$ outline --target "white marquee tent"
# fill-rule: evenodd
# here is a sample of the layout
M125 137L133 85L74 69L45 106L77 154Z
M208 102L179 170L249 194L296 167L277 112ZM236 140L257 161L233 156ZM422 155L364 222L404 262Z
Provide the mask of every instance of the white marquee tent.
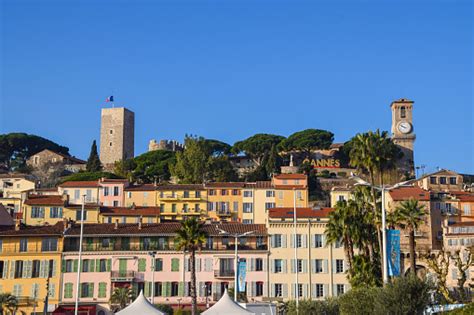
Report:
M226 289L223 295L218 302L211 307L209 309L202 313L202 315L256 315L242 307L237 303L232 300L229 296Z
M140 292L140 295L136 298L134 302L122 310L116 313L118 315L167 315L157 309L147 300L143 294L143 292Z

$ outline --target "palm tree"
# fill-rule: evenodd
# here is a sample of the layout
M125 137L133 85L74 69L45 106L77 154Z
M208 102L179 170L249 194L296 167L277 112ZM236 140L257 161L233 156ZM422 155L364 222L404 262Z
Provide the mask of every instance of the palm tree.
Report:
M4 314L4 311L7 310L11 312L13 315L13 313L16 309L18 304L18 302L17 298L9 293L1 293L0 296L0 314Z
M177 231L177 235L175 239L175 246L176 250L190 253L191 280L190 287L190 291L192 299L192 314L195 315L197 312L197 303L196 280L196 269L195 267L196 251L201 249L207 238L207 233L203 231L203 227L202 223L195 218L191 218L181 222L181 228Z
M130 287L118 287L114 289L110 299L110 304L112 304L119 305L120 309L122 309L126 307L130 301L134 299L135 298L135 294L132 288Z
M412 274L416 275L416 264L415 249L416 245L415 236L415 232L424 221L424 218L426 214L424 205L419 204L418 200L413 199L409 199L400 203L396 208L393 215L394 216L394 220L400 228L404 229L408 229L409 233L409 244L410 260L411 270Z

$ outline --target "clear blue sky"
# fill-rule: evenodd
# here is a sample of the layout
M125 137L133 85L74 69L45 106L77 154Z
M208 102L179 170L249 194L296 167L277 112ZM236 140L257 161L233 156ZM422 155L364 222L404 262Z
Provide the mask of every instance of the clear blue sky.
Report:
M378 128L389 131L391 120L389 105L392 100L404 97L415 101L414 122L416 135L415 156L417 165L424 164L431 170L438 166L474 174L473 150L473 7L471 1L159 1L44 1L3 0L1 8L1 62L0 133L19 131L41 135L69 147L72 154L87 159L92 139L99 139L100 110L107 95L114 94L117 105L129 107L136 115L136 154L145 152L150 138L182 140L186 132L231 143L260 132L286 135L307 128L321 128L334 132L336 141L345 141L356 133Z

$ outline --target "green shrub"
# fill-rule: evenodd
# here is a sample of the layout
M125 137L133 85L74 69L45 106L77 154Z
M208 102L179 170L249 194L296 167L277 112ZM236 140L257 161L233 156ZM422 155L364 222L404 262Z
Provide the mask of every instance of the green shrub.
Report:
M161 311L168 315L174 315L173 310L173 309L170 305L164 304L158 304L154 306Z
M339 300L340 314L362 315L371 314L374 309L377 297L378 291L382 289L374 287L361 287L359 288L355 288L340 297Z
M299 300L299 314L308 315L312 314L325 315L339 315L339 307L337 299L327 299L325 300ZM286 311L285 315L297 315L296 309L296 305L295 301L289 301L285 306Z
M90 181L99 180L100 178L115 179L119 179L123 178L112 173L99 171L100 172L79 172L62 178L61 182L74 181Z

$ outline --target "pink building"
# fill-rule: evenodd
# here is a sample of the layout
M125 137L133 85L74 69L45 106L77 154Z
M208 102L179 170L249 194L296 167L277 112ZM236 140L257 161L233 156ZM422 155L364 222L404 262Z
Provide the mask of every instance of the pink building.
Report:
M101 205L113 207L124 207L124 195L125 197L124 191L129 185L128 181L123 179L105 179L103 178L99 180L100 189L99 194L99 204Z
M169 304L176 308L190 305L190 275L189 255L184 256L182 252L175 251L173 242L176 230L180 228L180 223L140 224L89 224L84 226L83 261L80 289L81 294L80 303L97 303L108 308L111 293L115 287L132 286L138 293L141 289L150 300L154 290L154 304ZM206 303L212 304L218 300L226 288L234 286L234 239L220 234L215 224L203 226L209 236L204 248L197 256L196 262L198 302L201 308L205 308ZM217 226L230 234L254 231L249 237L238 239L239 258L247 262L246 292L249 302L261 300L263 296L267 296L268 262L267 233L264 225L230 223ZM79 226L77 225L66 231L63 258L63 289L61 302L68 305L75 300Z

